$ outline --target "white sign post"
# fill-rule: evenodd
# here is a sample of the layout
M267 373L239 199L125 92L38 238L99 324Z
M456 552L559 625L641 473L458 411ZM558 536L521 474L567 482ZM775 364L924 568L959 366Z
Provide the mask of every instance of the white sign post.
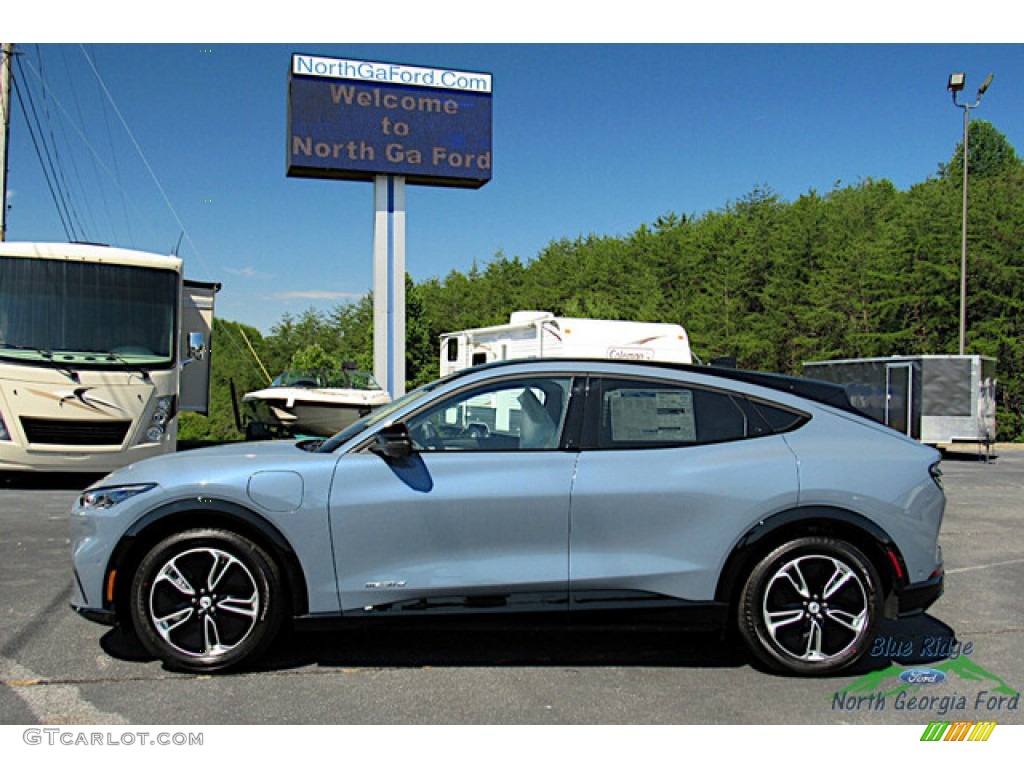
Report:
M377 175L374 181L374 196L375 206L373 254L374 377L395 399L405 393L406 367L405 362L405 180L403 176Z

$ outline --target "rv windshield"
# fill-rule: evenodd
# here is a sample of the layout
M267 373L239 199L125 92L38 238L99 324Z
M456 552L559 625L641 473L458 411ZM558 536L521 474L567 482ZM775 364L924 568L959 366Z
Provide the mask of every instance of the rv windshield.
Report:
M179 275L174 271L101 263L7 257L0 257L0 358L35 364L63 366L161 367L173 362Z

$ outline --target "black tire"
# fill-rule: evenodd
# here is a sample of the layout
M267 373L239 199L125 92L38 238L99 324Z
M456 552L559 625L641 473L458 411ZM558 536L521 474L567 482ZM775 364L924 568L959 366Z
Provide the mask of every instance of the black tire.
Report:
M196 529L182 532L161 540L142 559L132 583L130 597L131 616L136 633L148 651L172 669L195 672L213 672L252 663L274 639L282 623L285 595L279 570L273 559L252 541L231 531L211 529Z
M868 650L881 618L881 597L880 580L874 566L857 548L841 540L821 537L808 537L786 543L773 550L757 563L750 573L740 595L738 622L740 634L755 658L775 670L804 675L833 674L856 663Z

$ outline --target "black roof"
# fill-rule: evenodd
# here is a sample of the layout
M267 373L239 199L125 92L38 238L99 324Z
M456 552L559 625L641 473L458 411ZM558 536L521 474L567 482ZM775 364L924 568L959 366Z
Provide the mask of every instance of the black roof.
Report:
M751 384L794 395L866 418L871 418L852 405L845 389L842 385L819 380L786 375L710 365L706 366L657 361L611 360L600 358L527 358L494 362L461 371L453 375L458 376L474 370L540 362L604 363L626 367L630 366L663 368L669 370L690 372L706 376Z

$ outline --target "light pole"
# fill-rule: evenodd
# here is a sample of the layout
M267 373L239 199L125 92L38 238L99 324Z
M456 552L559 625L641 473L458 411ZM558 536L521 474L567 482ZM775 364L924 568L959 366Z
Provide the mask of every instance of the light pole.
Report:
M994 75L990 73L978 89L975 104L960 104L956 96L965 88L966 77L964 72L950 74L947 90L951 92L954 105L963 109L964 115L963 154L963 184L961 269L960 284L959 352L959 355L965 355L966 293L967 243L968 177L968 145L969 111L980 106L982 97L992 82Z

